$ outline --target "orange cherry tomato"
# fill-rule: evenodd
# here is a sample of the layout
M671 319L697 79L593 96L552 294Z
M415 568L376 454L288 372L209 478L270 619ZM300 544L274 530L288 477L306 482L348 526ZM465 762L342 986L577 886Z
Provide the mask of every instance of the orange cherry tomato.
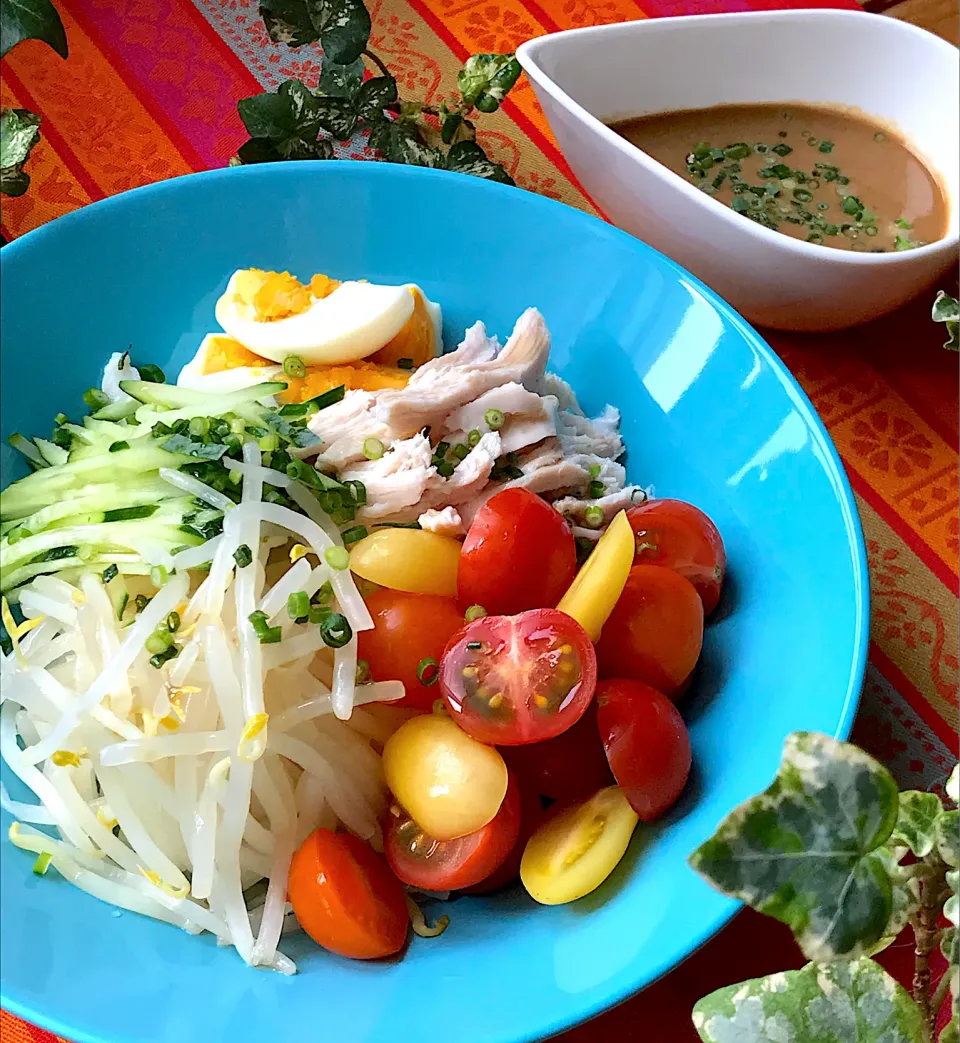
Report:
M647 683L670 698L676 697L696 664L702 646L703 628L703 604L695 589L686 579L669 569L651 565L636 565L632 570L619 600L605 625L597 647L598 669L601 678L629 678Z
M517 841L521 819L521 797L516 779L511 773L505 795L498 814L487 824L474 832L450 841L438 841L422 831L415 821L398 808L390 811L385 838L385 855L391 868L400 880L408 885L432 891L454 890L473 886L490 877L506 860Z
M705 616L709 616L718 603L726 567L725 548L719 531L710 518L695 506L680 500L664 499L646 502L627 511L627 518L635 534L637 547L635 564L659 565L673 570L688 579L701 597Z
M438 665L448 640L464 625L464 614L454 599L435 595L407 593L384 588L374 592L365 600L375 623L374 629L358 633L358 657L367 661L372 678L377 681L398 680L405 685L405 698L394 705L409 706L429 711L439 694L437 687L423 682L436 680L437 668L424 672L424 681L418 677L418 667L424 659L434 659Z
M375 959L399 952L406 940L409 921L403 888L382 858L363 841L351 834L337 833L322 828L309 835L293 856L288 883L288 896L300 925L317 944L342 956L357 959Z

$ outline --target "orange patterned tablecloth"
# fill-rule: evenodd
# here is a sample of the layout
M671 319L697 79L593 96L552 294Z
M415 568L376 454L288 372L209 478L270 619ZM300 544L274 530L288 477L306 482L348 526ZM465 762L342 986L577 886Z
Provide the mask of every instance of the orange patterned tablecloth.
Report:
M840 335L767 335L810 396L839 448L857 497L869 551L873 604L870 667L853 737L887 764L905 786L926 787L943 779L957 747L958 372L956 356L942 350L943 331L931 322L926 298L879 322ZM236 100L295 76L315 85L320 57L311 47L296 52L271 45L257 13L256 0L59 0L71 52L66 63L37 41L24 43L6 57L2 74L2 104L33 109L43 115L43 138L30 160L31 188L25 196L4 200L1 231L9 239L94 200L146 183L226 163L246 136L236 114ZM371 0L372 48L386 60L404 95L435 102L454 86L456 68L472 52L511 50L530 36L576 26L709 10L794 6L786 0ZM683 1043L697 1039L688 1018L693 1002L714 987L800 963L785 929L745 912L696 956L637 998L564 1037L564 1043L641 1040L645 1043ZM521 186L596 213L571 174L543 120L529 85L521 81L500 112L483 118L480 140ZM1 1012L0 1037L6 1043L52 1043L54 1037ZM883 960L903 981L909 977L909 949L893 947ZM373 158L356 142L344 154Z

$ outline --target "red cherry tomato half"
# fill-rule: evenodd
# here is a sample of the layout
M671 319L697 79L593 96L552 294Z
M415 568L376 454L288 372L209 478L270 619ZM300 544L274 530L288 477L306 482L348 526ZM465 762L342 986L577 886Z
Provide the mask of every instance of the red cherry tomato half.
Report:
M635 564L659 565L670 569L685 577L694 587L701 598L705 615L709 615L718 603L725 572L726 558L723 541L717 528L709 517L696 507L683 501L662 498L630 508L626 515L636 536L637 550Z
M521 819L520 789L512 773L498 814L481 829L451 841L438 841L423 832L415 822L399 808L390 810L385 838L385 853L388 863L398 878L408 885L434 891L461 889L477 884L489 877L505 862L517 841Z
M382 857L354 835L319 829L307 837L293 857L288 882L288 896L300 925L317 944L340 955L356 959L373 959L396 953L405 943L409 921L403 888Z
M572 803L586 799L599 790L612 784L614 780L603 747L598 729L596 701L593 699L578 722L553 739L521 746L506 747L501 751L509 767L516 772L526 787L539 795L564 803Z
M418 676L417 667L427 657L438 662L448 641L464 624L463 612L454 599L435 595L407 593L383 588L372 593L365 601L374 620L374 628L358 633L358 657L367 661L372 679L377 681L398 680L404 684L406 697L393 705L408 706L429 711L438 695L436 687L425 684ZM425 672L423 680L430 680L430 674Z
M675 697L695 666L701 650L703 633L703 605L696 591L686 579L669 569L650 565L633 566L619 601L604 626L597 649L600 676L604 678L627 677L649 684L667 696Z
M572 532L559 512L538 496L525 489L515 488L496 493L479 511L469 530L461 551L458 574L458 597L463 603L483 605L489 615L510 615L529 609L557 605L576 573L576 548Z
M691 748L686 726L675 705L653 687L636 681L619 679L601 682L597 688L598 726L609 763L618 784L641 821L654 820L674 803L684 788L691 766Z
M486 894L503 889L518 880L523 852L527 842L541 822L545 814L540 799L532 789L520 779L519 783L520 803L520 824L517 838L512 849L503 863L496 871L479 883L460 890L468 894Z
M440 691L459 727L479 741L495 745L518 745L550 739L573 725L582 715L592 696L596 681L596 653L585 631L571 617L554 609L536 609L513 616L486 616L467 625L451 640L443 654L440 671Z

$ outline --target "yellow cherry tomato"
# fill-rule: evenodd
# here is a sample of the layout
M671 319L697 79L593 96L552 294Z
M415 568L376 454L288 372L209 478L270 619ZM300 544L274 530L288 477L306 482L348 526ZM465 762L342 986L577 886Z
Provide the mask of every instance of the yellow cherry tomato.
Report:
M595 643L600 636L601 629L614 608L626 583L635 555L635 537L625 512L621 511L615 517L556 608L575 618Z
M480 829L495 817L506 793L508 778L506 766L497 750L476 741L464 732L448 716L434 713L414 717L402 725L385 743L382 760L387 784L398 801L425 832L438 841L452 840Z
M423 530L400 528L386 528L375 531L355 544L350 553L350 569L357 575L377 585L411 593L439 595L457 597L457 578L461 544L457 540Z
M603 789L584 802L564 808L547 819L529 839L523 853L520 870L521 881L531 897L542 904L555 905L571 902L593 891L608 877L625 853L638 819L620 788L612 786Z

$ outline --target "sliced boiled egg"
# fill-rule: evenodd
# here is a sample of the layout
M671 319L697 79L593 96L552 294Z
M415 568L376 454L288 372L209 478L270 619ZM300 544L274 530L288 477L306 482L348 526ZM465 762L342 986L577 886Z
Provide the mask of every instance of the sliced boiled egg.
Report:
M282 366L270 363L254 354L233 338L220 334L208 334L203 340L195 356L183 367L177 379L178 386L196 390L224 393L244 389L268 381L278 380L286 381Z
M429 339L434 355L439 344L439 310L416 286L385 286L362 281L339 282L317 274L305 285L289 273L246 269L234 273L216 306L216 319L228 335L258 356L282 363L287 356L296 355L307 365L334 364L363 359L381 350L400 334L419 311L424 340Z

